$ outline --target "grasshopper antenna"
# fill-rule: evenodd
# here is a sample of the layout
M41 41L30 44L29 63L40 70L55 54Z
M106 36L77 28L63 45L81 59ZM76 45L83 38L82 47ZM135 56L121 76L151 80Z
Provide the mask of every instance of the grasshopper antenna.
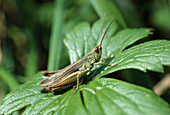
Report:
M100 35L99 46L101 46L102 39L102 35L103 31L104 23L106 15L106 11L105 11L103 20L102 25L101 31Z
M112 19L112 20L109 25L105 31L104 36L103 34L103 38L102 35L103 29L105 17L106 16L106 12L105 12L103 20L102 29L101 30L100 39L99 46L101 46L103 40L109 28L115 19Z

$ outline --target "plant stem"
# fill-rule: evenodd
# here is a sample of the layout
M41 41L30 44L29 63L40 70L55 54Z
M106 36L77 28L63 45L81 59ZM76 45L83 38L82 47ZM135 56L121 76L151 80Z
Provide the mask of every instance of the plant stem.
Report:
M62 42L62 31L64 16L64 0L55 0L54 7L54 13L53 17L54 15L52 26L52 31L50 41L49 52L48 69L48 70L52 71L53 70L59 69L59 64L61 63L59 63L61 59L61 51L63 43Z

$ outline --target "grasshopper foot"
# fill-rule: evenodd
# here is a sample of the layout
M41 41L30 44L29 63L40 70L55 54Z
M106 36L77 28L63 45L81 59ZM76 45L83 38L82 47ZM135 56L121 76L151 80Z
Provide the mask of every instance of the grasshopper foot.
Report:
M75 86L74 84L73 89L77 89L73 92L76 93L78 90L78 88L76 84Z
M45 76L49 75L48 74L48 73L49 72L45 71L41 73Z
M47 93L48 91L44 88L39 92L43 93Z
M119 64L116 64L112 65L112 67L114 67L118 65Z
M76 84L74 87L73 85L73 89L75 89L74 93L76 93L78 91L79 87L78 88Z
M74 92L75 94L78 90L78 86Z

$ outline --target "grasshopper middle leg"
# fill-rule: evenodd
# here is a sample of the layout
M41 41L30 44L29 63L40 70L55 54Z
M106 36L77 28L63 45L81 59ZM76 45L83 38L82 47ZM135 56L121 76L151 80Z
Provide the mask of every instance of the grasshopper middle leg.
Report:
M79 83L80 85L79 81L80 77L81 79L83 75L89 71L91 70L88 68L86 70L82 71L78 71L77 77L77 81L76 90L73 92L76 93L77 92L79 88Z

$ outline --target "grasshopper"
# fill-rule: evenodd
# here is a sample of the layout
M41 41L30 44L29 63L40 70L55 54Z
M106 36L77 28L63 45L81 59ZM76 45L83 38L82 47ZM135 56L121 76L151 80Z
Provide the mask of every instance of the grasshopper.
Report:
M49 76L48 78L44 79L43 80L39 82L39 86L46 87L40 92L44 92L45 90L49 92L56 91L60 91L65 89L71 86L72 85L76 84L77 81L76 89L74 92L74 94L78 90L80 82L87 72L88 72L92 69L94 65L98 65L103 64L111 67L115 67L114 66L107 64L103 62L99 62L99 61L101 57L102 51L102 46L101 48L102 42L110 26L114 20L114 19L111 21L105 32L103 36L102 35L103 29L106 13L107 12L105 12L102 25L99 42L99 45L95 46L88 54L70 65L60 70L54 71L47 71L43 72L43 75L48 76ZM52 75L49 75L50 74Z

